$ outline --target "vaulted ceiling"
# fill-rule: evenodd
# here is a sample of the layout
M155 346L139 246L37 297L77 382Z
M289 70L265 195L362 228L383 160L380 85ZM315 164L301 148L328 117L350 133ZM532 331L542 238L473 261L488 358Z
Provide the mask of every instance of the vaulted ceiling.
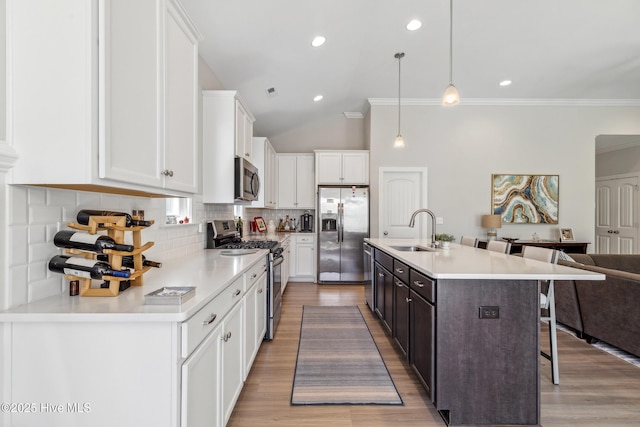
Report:
M402 61L402 98L415 98L438 102L449 82L449 1L443 0L181 0L204 37L200 45L200 54L226 89L238 89L256 117L255 134L271 137L308 123L346 112L366 112L368 98L398 98L398 63L394 56L397 51L407 54ZM474 100L568 102L640 105L640 0L454 0L453 25L453 81L460 93L463 104ZM411 19L420 19L423 25L417 32L404 28ZM319 48L311 47L311 39L322 34L328 41ZM512 85L501 87L498 82L511 79ZM275 96L267 96L267 88L275 88ZM323 95L323 101L312 101L317 94Z

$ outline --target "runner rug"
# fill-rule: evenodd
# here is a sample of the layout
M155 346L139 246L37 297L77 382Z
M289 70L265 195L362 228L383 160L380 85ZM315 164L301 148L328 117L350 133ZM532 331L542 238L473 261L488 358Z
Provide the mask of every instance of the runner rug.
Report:
M323 405L340 404L363 405L367 404L388 405L399 405L403 404L376 345L360 311L357 306L304 306L297 359L291 399L291 405Z

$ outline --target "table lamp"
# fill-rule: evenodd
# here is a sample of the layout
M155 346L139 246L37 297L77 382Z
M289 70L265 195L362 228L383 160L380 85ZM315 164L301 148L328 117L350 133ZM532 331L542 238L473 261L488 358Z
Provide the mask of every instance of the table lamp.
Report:
M487 229L487 240L497 240L497 229L501 227L501 215L488 214L490 215L482 215L482 227Z

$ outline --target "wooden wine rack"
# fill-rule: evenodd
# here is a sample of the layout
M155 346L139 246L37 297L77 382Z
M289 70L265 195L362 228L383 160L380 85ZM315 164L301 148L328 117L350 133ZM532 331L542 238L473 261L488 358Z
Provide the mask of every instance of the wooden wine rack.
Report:
M134 270L128 279L110 276L103 276L104 280L109 283L109 288L91 288L92 279L69 275L64 276L69 280L77 280L81 281L80 290L80 296L118 296L120 291L120 281L130 281L131 286L143 286L143 274L153 267L143 266L142 253L153 246L153 242L142 243L141 231L147 227L141 226L126 227L126 216L90 216L87 226L76 223L67 223L67 226L74 229L86 231L90 234L95 234L99 231L106 230L109 237L113 238L117 244L124 244L125 232L132 232L134 251L129 252L106 249L103 253L108 255L109 263L114 270L120 270L122 266L122 256L133 256ZM77 256L82 256L88 259L95 259L96 254L94 252L75 249L66 249L65 252ZM150 224L155 223L151 219ZM140 219L134 216L133 219Z

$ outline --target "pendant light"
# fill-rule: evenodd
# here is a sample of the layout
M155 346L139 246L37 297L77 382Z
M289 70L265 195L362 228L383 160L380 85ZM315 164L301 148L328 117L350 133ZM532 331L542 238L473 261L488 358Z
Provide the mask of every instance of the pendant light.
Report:
M393 148L404 148L405 144L404 139L401 134L400 128L401 120L401 90L400 92L401 86L401 65L400 67L401 60L405 55L402 51L394 55L395 58L398 59L398 133L394 141Z
M452 80L452 68L453 46L452 38L453 30L453 0L449 0L450 2L450 45L449 78L449 84L445 91L443 98L443 106L453 106L457 105L460 101L460 97L457 88L453 85Z

